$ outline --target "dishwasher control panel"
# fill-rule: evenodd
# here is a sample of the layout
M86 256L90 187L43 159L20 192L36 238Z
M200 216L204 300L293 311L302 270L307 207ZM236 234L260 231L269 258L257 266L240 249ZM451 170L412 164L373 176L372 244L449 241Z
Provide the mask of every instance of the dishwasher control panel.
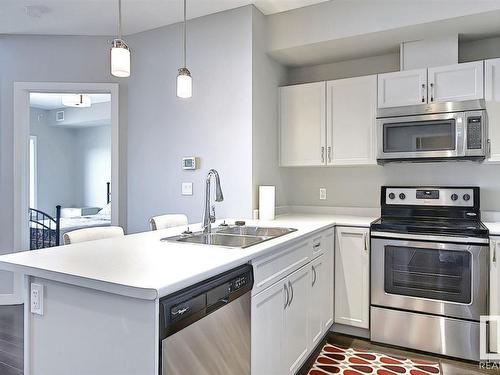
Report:
M222 307L241 297L252 289L253 285L253 269L251 265L244 265L219 275L203 281L197 284L160 299L160 337L165 338L172 335L191 324L218 310Z

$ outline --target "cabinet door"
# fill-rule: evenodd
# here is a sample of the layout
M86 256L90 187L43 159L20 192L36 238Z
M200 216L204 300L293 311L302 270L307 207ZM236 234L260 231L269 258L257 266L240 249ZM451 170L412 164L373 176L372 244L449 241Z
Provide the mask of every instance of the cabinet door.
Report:
M490 294L490 315L500 315L500 268L498 264L500 253L500 238L495 240L492 239L490 243ZM496 353L500 353L500 327L498 326L498 322L490 322L490 352Z
M376 164L375 153L375 144L374 140L377 102L377 75L368 76L337 80L327 82L327 161L329 165L353 165Z
M483 61L450 65L449 66L433 67L428 69L428 103L439 102L458 101L480 99L484 99L483 76Z
M289 86L280 88L280 165L285 166L311 166L324 165L326 161L326 143L325 139L326 135L326 99L326 82L318 82L307 84Z
M311 262L309 266L311 278L310 282L311 288L309 295L309 300L308 305L309 309L308 316L308 329L309 347L313 348L318 344L324 333L324 325L323 320L325 316L325 305L326 289L325 285L326 279L326 274L325 253Z
M307 265L291 274L288 278L289 300L288 306L285 311L285 331L283 344L284 346L284 361L286 368L286 374L294 374L300 367L308 356L308 332L307 325L309 293L310 289L310 267ZM269 374L265 371L260 374Z
M335 247L334 239L335 229L330 229L325 234L323 242L324 242L324 272L323 283L324 281L323 290L324 311L323 322L324 332L327 332L332 326L334 319L334 245Z
M287 373L284 364L283 340L285 332L284 323L284 314L287 303L287 293L285 292L287 279L279 282L258 294L252 297L251 318L251 371L252 375L260 375L264 374L275 375L283 375Z
M489 134L488 138L489 146L487 162L500 163L500 59L485 60L485 90L486 108L488 116L488 130Z
M337 227L336 232L335 261L335 322L337 323L369 329L369 229L365 228Z
M417 69L383 74L378 75L378 107L381 108L403 106L427 103L427 69Z

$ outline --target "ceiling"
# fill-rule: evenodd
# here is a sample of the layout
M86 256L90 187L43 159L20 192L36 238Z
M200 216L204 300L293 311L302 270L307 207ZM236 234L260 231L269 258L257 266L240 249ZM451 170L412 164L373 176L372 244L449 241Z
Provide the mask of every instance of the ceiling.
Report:
M51 110L55 109L66 108L66 107L62 105L62 96L66 94L56 93L30 93L30 106L36 108L47 110ZM102 103L111 101L111 98L110 94L85 94L90 96L92 104Z
M117 8L118 0L0 0L0 34L36 34L59 35L115 35L117 31ZM124 34L131 34L182 21L182 0L122 0L123 26ZM327 0L187 0L187 10L188 18L194 18L251 4L255 5L265 14L273 14L322 2Z

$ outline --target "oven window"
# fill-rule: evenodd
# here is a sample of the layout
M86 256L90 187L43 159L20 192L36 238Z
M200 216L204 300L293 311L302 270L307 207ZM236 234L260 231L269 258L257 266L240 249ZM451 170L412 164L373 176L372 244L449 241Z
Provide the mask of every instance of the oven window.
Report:
M438 121L429 121L397 123L389 123L383 125L383 136L384 140L383 147L385 153L406 152L446 151L456 149L456 134L455 119Z
M464 251L441 250L420 248L392 246L385 246L385 291L389 293L413 297L419 297L466 304L471 303L471 253Z

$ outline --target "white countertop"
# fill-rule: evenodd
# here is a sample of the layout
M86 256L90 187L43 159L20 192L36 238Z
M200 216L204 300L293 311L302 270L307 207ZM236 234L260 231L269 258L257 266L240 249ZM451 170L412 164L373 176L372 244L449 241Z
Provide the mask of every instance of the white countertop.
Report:
M487 227L490 233L490 236L500 236L500 222L484 222L483 224Z
M299 231L244 249L234 249L212 246L182 243L162 242L161 238L180 234L186 227L180 227L157 231L140 233L119 238L107 239L45 249L16 253L0 256L0 269L6 270L131 297L151 300L165 296L266 254L287 242L323 229L336 225L368 227L375 217L363 217L344 215L334 215L291 214L279 216L276 220L267 222L246 220L248 225L295 227ZM199 225L190 225L191 231L199 230ZM227 220L231 224L235 220Z

